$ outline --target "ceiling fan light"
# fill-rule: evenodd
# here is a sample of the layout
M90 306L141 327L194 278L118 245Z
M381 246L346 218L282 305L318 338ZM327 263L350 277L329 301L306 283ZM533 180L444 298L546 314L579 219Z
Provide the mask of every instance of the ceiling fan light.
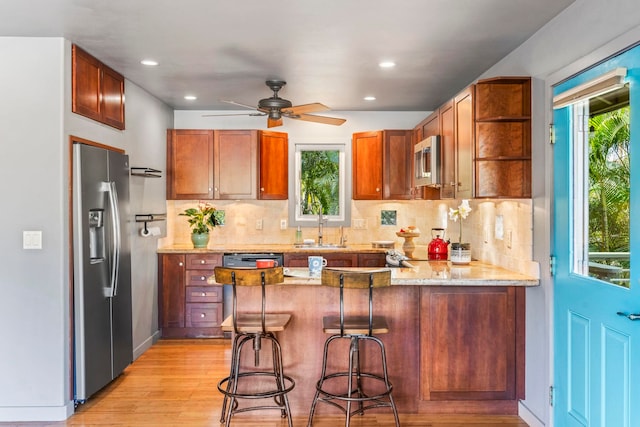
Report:
M281 114L280 110L276 109L271 109L269 112L269 118L273 120L277 120L281 118Z

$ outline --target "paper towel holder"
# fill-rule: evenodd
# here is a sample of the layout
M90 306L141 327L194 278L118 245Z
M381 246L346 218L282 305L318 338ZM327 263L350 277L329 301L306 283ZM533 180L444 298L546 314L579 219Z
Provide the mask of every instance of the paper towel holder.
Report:
M147 222L162 221L166 220L166 214L136 214L135 217L135 221L144 223L144 229L145 235L148 231L147 225L149 223Z

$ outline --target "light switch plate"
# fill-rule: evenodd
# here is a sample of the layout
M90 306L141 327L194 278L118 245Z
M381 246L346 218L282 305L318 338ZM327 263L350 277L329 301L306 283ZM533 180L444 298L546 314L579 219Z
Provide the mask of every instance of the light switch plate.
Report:
M42 231L28 231L24 230L23 233L23 249L42 249Z

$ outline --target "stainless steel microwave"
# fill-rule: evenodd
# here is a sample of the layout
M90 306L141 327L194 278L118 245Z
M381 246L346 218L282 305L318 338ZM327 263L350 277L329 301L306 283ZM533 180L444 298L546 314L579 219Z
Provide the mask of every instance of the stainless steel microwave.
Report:
M416 144L414 150L414 186L438 186L441 184L440 159L441 155L440 144L440 136L430 136Z

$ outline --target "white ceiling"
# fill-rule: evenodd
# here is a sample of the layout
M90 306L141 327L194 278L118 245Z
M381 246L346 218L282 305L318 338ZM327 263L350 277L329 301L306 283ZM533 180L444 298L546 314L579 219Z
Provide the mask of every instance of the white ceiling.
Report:
M80 46L175 109L222 110L239 108L219 101L224 98L251 105L272 94L263 82L269 78L280 78L288 82L279 95L297 104L321 102L335 110L431 111L523 42L575 0L185 0L1 0L0 5L0 36L62 36ZM383 60L394 60L398 65L392 69L380 69L377 64ZM161 64L152 68L139 64L145 57L157 60ZM197 95L196 101L184 101L185 94ZM363 101L365 95L376 96L376 102Z

